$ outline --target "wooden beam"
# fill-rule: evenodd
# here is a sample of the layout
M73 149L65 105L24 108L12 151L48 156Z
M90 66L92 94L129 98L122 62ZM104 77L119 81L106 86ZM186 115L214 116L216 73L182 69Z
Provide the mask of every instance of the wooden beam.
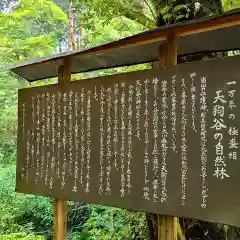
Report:
M201 21L183 26L179 26L175 25L165 30L161 28L152 31L152 32L123 39L121 40L104 45L87 50L81 53L74 53L73 56L77 55L82 56L86 55L90 55L93 53L102 53L113 50L121 48L125 48L134 47L150 43L157 42L166 41L168 37L174 35L179 37L182 36L193 35L193 34L216 30L229 27L234 26L240 25L240 15L235 15L233 16L228 16L216 19L204 19Z
M177 40L177 36L173 35L170 35L167 40L167 49L166 64L167 66L176 65L177 65L177 55L178 57L177 50L178 45Z
M63 200L55 199L54 202L54 240L66 240L67 226L67 201ZM71 80L71 59L69 58L65 58L64 61L64 65L59 67L58 80L58 84L61 85L69 84Z
M180 26L176 25L176 24L165 29L163 28L156 29L150 32L130 37L103 45L85 50L86 51L72 53L71 56L83 56L100 53L111 51L116 49L123 48L135 47L139 45L142 45L155 42L162 42L166 41L169 36L174 35L179 37L184 36L191 35L204 32L221 29L229 27L234 26L240 25L240 15L235 15L231 16L228 16L216 18L212 18L199 20L195 23L192 20L192 24L188 24ZM54 63L58 60L63 58L61 57L53 57L55 58L44 60L46 61L32 63L29 65L35 65L43 63L49 64ZM15 69L24 67L20 65L15 67Z
M69 84L71 81L71 63L72 65L71 57L68 57L64 59L63 72L63 84Z
M58 70L58 84L63 84L63 66L60 66Z
M224 18L213 20L205 21L198 23L197 23L194 25L189 25L175 30L174 33L177 37L191 35L200 33L205 32L221 29L230 27L240 25L240 17L239 15L237 16L229 16Z

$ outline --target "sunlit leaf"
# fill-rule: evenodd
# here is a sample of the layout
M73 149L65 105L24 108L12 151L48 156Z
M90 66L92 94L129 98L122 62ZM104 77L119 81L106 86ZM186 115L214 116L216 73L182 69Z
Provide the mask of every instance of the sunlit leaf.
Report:
M174 12L176 12L184 8L186 6L182 4L180 5L176 5L178 6L174 7Z
M170 10L170 6L166 6L161 10L161 14L165 14L166 13Z
M176 15L176 20L179 20L185 17L185 15L178 15L177 17Z
M164 21L165 20L173 17L173 14L167 14L163 16Z

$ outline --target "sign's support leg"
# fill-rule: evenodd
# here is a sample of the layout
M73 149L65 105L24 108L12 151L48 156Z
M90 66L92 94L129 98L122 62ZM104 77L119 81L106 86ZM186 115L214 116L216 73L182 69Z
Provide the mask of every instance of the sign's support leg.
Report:
M178 228L177 222L177 218L175 217L168 216L158 215L158 239L161 240L176 240L178 239L178 235L177 226Z
M67 216L67 202L68 201L55 199L54 202L54 240L66 240L66 234Z
M176 217L158 215L158 240L177 240L178 236L177 225L178 221ZM158 65L161 67L165 66L176 65L177 63L177 37L173 35L170 35L167 40L167 44L163 46L160 46L159 53L160 55L158 61Z
M67 201L63 200L55 199L54 202L54 240L66 240L67 230ZM71 60L67 57L64 61L64 65L59 67L58 82L58 84L63 86L70 83L71 79Z

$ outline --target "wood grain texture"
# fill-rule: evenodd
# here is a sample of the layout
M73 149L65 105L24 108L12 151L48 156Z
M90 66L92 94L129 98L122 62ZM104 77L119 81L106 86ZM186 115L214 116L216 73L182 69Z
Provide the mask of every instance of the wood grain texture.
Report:
M66 235L67 217L67 202L68 201L55 199L54 202L54 240L64 240L66 239Z

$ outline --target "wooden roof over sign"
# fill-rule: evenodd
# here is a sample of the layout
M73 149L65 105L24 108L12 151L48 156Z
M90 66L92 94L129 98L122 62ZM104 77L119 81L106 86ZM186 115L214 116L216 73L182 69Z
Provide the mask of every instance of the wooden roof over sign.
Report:
M227 12L220 16L213 16L196 20L166 26L148 31L117 41L111 43L80 51L66 52L54 55L49 57L26 61L10 69L12 71L29 81L34 81L58 76L58 69L63 63L64 58L71 57L72 61L72 73L79 73L102 69L132 65L156 61L159 56L159 46L165 43L169 35L173 34L178 36L178 55L185 55L194 54L202 52L234 50L240 49L240 9Z

